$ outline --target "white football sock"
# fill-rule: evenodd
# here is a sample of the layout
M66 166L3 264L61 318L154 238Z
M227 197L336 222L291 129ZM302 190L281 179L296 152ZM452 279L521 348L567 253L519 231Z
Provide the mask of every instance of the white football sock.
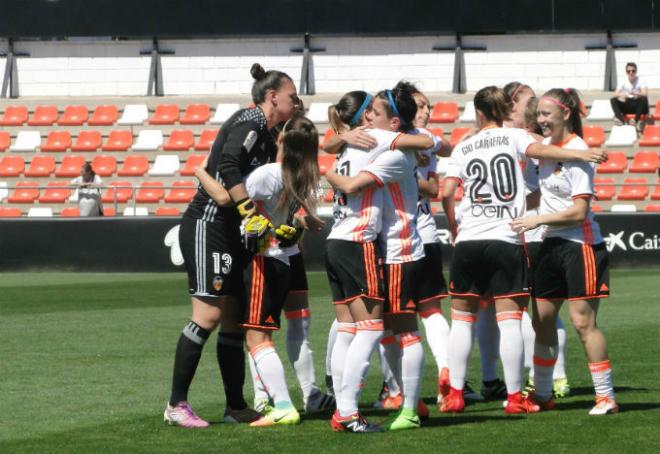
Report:
M332 353L337 334L337 331L339 323L335 317L330 328L328 335L327 347L326 348L325 372L327 376L332 376Z
M500 355L504 371L504 378L508 394L514 394L520 392L522 387L522 376L524 357L524 346L521 329L522 310L518 311L504 311L497 314L498 325L500 330Z
M443 368L448 367L447 351L450 329L449 325L439 309L425 313L419 313L425 329L426 339L433 355L436 363L439 375Z
M259 403L264 400L268 400L269 396L260 378L255 366L254 361L250 355L248 362L250 370L254 393L254 408Z
M530 376L533 376L533 358L534 354L535 332L528 311L523 311L523 317L521 321L521 327L524 345L524 367L530 371Z
M310 395L317 393L319 390L315 381L315 371L313 361L313 355L310 347L308 338L311 319L309 309L303 309L301 310L284 312L287 319L286 347L289 360L293 366L302 390L304 402L306 403Z
M534 356L534 382L535 394L540 401L546 401L552 398L553 381L552 379L553 371L557 358L558 349L557 345L549 346L535 343Z
M479 344L482 375L482 381L486 382L498 379L497 362L499 358L500 336L495 314L495 306L492 302L486 306L481 308L479 312L476 325L477 339Z
M566 344L567 338L567 333L563 323L560 317L557 317L556 322L557 333L558 341L558 349L557 360L554 368L553 375L553 379L562 378L566 378L565 363Z
M291 406L291 401L286 382L284 369L281 361L276 351L273 346L272 342L268 341L261 344L251 349L250 354L254 361L256 370L264 385L272 399L276 407L285 406Z
M354 338L356 333L355 323L337 323L336 339L332 350L331 361L331 368L333 380L333 386L336 399L338 402L340 398L341 387L346 359L348 349Z
M397 337L390 330L386 330L379 344L378 351L384 380L387 385L390 396L395 396L401 393L400 380L400 374L401 370L400 363L400 355L401 353Z
M403 409L416 410L418 404L421 381L423 375L424 357L424 351L419 334L416 330L415 332L402 333L400 336L400 343L402 351L402 358L401 362L403 390L404 399L403 404Z
M452 323L450 331L448 352L449 352L448 360L450 375L450 383L452 388L462 390L466 381L467 367L471 351L476 314L470 312L460 311L452 309Z
M589 363L589 367L594 385L596 396L603 397L605 396L615 400L615 396L612 379L612 372L611 365L609 360L599 362L593 363Z

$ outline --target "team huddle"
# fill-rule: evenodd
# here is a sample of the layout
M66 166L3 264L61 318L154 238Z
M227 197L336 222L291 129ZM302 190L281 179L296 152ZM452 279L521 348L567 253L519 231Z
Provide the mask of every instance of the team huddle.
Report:
M595 321L600 299L609 295L608 257L590 206L593 192L594 163L607 159L604 150L588 148L582 139L579 95L572 89L552 89L537 99L531 88L519 83L481 89L475 94L476 126L454 148L426 130L431 106L426 96L407 81L372 95L362 91L350 91L329 109L329 122L337 134L326 142L324 150L338 157L325 177L334 190L332 227L326 241L325 260L336 318L330 330L326 362L326 393L317 386L309 340L310 315L303 255L298 245L305 230L319 231L325 223L315 215L318 183L318 131L304 115L293 82L285 73L264 70L257 64L252 66L254 107L237 111L223 126L206 161L195 171L201 185L181 222L180 242L188 274L192 308L191 320L183 329L176 348L171 396L163 417L169 424L201 429L208 426L188 405L188 392L205 343L218 325L217 356L226 395L225 422L246 423L256 427L300 423L300 416L290 399L283 365L271 339L283 310L287 320L286 349L303 393L305 413L335 409L329 424L334 431L360 433L419 428L430 413L420 397L424 357L418 314L437 367L439 411L446 413L462 412L468 399L503 399L506 414L523 414L551 410L555 401L570 391L563 365L565 331L558 314L564 301L585 351L597 397L591 416L618 412L605 340ZM374 349L379 355L384 384L375 406L399 412L383 426L370 423L359 411L358 400ZM443 276L441 247L429 201L440 195L454 243L448 286ZM467 367L476 330L480 346L483 388L480 396L467 385ZM254 392L254 409L248 406L243 395L246 344ZM451 328L441 313L441 299L451 296ZM439 164L446 170L441 189L437 172ZM497 375L498 358L504 370L503 382ZM455 192L465 191L459 205L455 206ZM530 370L525 387L523 370Z

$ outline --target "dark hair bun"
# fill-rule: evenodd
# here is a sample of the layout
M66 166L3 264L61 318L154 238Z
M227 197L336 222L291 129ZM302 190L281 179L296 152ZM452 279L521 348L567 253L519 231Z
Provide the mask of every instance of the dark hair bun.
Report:
M266 72L262 66L258 63L254 63L251 68L250 70L250 74L251 74L254 80L258 81L262 80L266 78Z

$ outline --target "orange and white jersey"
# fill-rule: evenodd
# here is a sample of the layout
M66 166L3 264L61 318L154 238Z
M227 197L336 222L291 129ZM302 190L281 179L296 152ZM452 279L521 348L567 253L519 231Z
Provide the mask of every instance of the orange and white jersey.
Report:
M446 174L446 178L454 178L463 182L464 196L457 210L456 218L461 220L455 242L475 240L499 240L520 245L520 237L510 226L512 220L525 214L526 203L525 199L526 193L521 161L527 161L526 152L527 148L536 142L525 130L513 128L484 128L474 136L458 144L453 150Z
M430 200L426 197L419 195L417 206L417 229L424 244L438 242L439 238L437 232L437 227L431 209ZM427 166L417 166L417 177L424 180L436 176L437 158L434 149L429 149L418 152L428 159ZM428 135L432 134L424 129L418 129L418 132Z
M333 201L333 211L334 223L327 239L335 239L363 243L375 241L382 226L381 212L382 202L382 192L377 188L372 188L353 194L347 194L335 189ZM400 133L376 129L365 130L376 139L378 144L370 150L346 146L337 159L336 170L339 175L355 176L367 166L382 153L395 147L396 141Z
M539 175L538 177L539 169L538 160L534 159L527 159L529 160L523 163L523 174L526 186L526 195L539 190ZM526 243L538 242L542 242L546 226L542 225L532 230L525 230L524 237ZM538 208L528 209L525 215L525 217L539 214Z
M594 175L594 165L590 163L574 162L560 162L548 160L540 160L539 167L539 176L541 191L541 201L539 209L540 214L561 212L572 207L574 199L581 198L591 199L594 195L593 181ZM584 222L568 226L556 226L548 225L544 237L558 237L577 242L589 244L597 244L603 241L598 223L594 222L594 213L590 210ZM588 146L581 137L573 135L559 146L569 149L587 150ZM549 139L545 139L543 143L549 143Z
M382 230L380 236L381 249L385 256L385 263L392 264L416 261L424 257L424 247L416 225L417 221L417 205L419 188L417 182L417 162L414 152L403 153L399 149L380 154L364 171L369 173L383 191Z

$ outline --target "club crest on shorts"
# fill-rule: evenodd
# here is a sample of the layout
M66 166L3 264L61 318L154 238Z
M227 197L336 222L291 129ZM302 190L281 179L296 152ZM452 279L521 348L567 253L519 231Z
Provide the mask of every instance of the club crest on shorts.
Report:
M215 290L216 291L220 291L222 288L224 281L222 277L220 276L216 276L213 278L212 285Z

